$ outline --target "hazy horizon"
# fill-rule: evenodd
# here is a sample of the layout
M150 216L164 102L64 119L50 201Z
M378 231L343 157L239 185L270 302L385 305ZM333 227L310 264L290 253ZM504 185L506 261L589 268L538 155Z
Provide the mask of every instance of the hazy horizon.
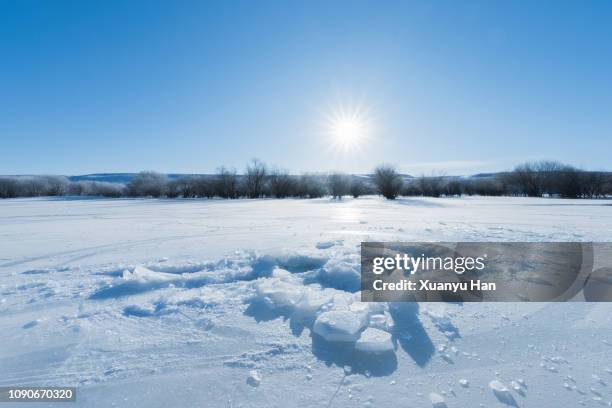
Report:
M208 172L182 172L170 171L164 172L153 169L142 169L135 171L107 171L78 173L20 173L0 174L0 177L5 176L9 177L14 176L18 177L25 176L46 176L44 175L56 176L77 177L103 175L117 175L128 174L133 175L142 172L151 172L172 175L215 175L219 168L223 167L229 170L236 170L239 175L243 174L247 163L241 167L230 167L221 165L217 168ZM452 172L435 167L438 163L423 163L412 166L407 166L403 168L396 167L399 173L406 176L418 177L423 176L434 176L466 177L484 174L494 174L514 171L515 166L506 169L486 171L475 171L467 173ZM370 175L374 173L375 167L374 165L370 171L356 172L347 172L340 170L319 170L315 169L298 172L276 166L272 166L264 162L268 170L272 170L277 169L285 171L292 175L309 174L324 174L332 172L338 172L356 176L363 175ZM591 171L601 171L607 173L612 172L610 169L577 168L578 170ZM406 171L405 168L423 169L419 171ZM573 163L561 163L571 166ZM527 163L522 162L516 165Z

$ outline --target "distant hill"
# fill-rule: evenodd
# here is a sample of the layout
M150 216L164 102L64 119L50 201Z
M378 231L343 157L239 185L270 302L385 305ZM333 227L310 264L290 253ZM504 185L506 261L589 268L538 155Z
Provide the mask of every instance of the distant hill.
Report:
M92 181L127 184L134 178L137 173L95 173L93 174L67 176L70 181ZM176 179L183 176L195 176L214 177L214 174L199 174L177 173L171 173L166 175L171 179ZM351 176L354 178L367 179L371 179L373 175L371 174L356 174ZM406 181L408 181L415 178L413 176L406 174L399 174Z
M96 181L100 182L121 183L125 184L132 180L137 173L95 173L93 174L80 175L72 176L67 176L70 181ZM195 175L195 174L185 174L173 173L167 175L170 179L174 179L178 178L182 176L186 176ZM196 174L201 176L213 176L208 174Z

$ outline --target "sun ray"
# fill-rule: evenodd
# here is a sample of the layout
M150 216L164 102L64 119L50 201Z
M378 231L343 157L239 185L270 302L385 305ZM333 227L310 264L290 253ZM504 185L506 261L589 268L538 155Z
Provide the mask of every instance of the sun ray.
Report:
M346 105L340 104L326 116L325 127L325 133L327 137L328 146L334 150L338 150L346 153L361 149L371 136L372 130L371 121L362 105L354 107L347 107Z

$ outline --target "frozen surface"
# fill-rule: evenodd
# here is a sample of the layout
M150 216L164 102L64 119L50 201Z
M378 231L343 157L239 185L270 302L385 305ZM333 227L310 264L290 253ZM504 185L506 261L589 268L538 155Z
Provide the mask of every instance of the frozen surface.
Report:
M359 301L359 242L367 240L440 241L612 241L612 207L609 201L527 199L523 198L402 199L392 202L369 197L352 200L126 200L17 199L0 202L0 385L77 385L79 407L193 407L429 406L542 407L608 406L612 400L612 304L526 304L504 303L474 304L364 304Z

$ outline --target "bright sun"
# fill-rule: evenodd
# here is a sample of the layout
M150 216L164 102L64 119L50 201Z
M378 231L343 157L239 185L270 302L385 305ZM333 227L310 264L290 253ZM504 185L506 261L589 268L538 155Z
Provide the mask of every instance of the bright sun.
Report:
M363 135L364 131L364 125L358 118L352 117L342 117L337 119L332 125L332 132L334 137L339 144L346 145L351 145L359 142Z
M346 151L358 149L366 140L369 136L370 129L365 116L359 111L348 112L344 110L340 112L335 112L327 119L327 132L330 138L331 145L336 148Z

